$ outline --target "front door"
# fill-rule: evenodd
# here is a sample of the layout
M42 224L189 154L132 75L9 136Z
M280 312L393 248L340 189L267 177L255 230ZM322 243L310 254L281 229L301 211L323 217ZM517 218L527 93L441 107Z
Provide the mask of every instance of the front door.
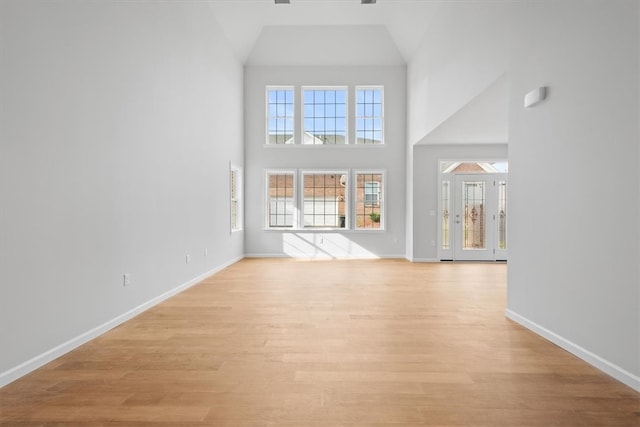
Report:
M442 238L441 243L440 259L450 259L464 261L507 260L506 233L506 198L507 174L499 173L483 173L481 174L460 174L450 175L442 181L443 207L440 224Z
M483 175L456 175L454 190L454 260L494 260L494 233L491 206L495 205L493 187L493 175L481 174Z

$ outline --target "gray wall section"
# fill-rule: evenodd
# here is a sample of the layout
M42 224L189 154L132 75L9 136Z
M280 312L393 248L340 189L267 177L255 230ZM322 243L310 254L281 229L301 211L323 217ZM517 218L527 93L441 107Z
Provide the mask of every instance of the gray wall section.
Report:
M405 252L405 167L406 67L400 66L337 67L245 67L245 124L247 173L245 183L246 205L251 207L246 216L246 251L248 255L289 256L293 253L300 256L339 257L403 257ZM386 171L385 181L386 230L382 232L348 230L327 232L321 242L313 240L324 232L265 230L265 169L313 169L380 169ZM265 146L265 90L268 85L349 85L352 91L356 85L384 85L385 146ZM286 249L291 243L300 249L292 252ZM299 114L299 98L296 102Z
M435 211L437 215L438 205L438 169L440 160L493 160L508 159L507 144L475 144L473 145L414 145L413 167L414 173L413 198L413 231L413 260L435 260L437 256L437 223L438 217L430 215L430 211Z
M511 54L510 161L510 207L508 294L509 310L601 360L636 376L636 387L640 387L639 259L638 236L639 159L638 100L639 70L638 59L638 1L567 1L532 2L513 6L513 33ZM549 86L549 96L545 102L529 109L522 108L524 94L539 86Z
M242 67L234 57L207 6L196 2L37 2L3 1L0 5L2 20L1 102L2 118L0 189L2 212L0 223L0 374L91 330L203 274L240 257L244 253L242 233L229 234L228 162L243 165L242 111ZM131 285L123 288L123 273L130 273ZM185 264L185 254L191 254L191 263Z

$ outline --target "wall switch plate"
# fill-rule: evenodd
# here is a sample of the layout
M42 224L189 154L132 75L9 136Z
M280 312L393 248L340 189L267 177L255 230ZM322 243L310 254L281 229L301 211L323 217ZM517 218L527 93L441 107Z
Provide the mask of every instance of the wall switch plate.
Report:
M208 255L208 248L205 248L203 253L205 257L206 256Z
M129 286L131 282L130 279L130 273L129 275L128 273L123 275L123 286Z
M185 257L186 264L189 264L191 260L191 257L188 253Z

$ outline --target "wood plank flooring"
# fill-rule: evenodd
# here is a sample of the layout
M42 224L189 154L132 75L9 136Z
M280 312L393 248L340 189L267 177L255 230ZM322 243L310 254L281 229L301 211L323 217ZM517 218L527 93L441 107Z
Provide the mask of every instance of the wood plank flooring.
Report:
M246 259L29 375L0 390L0 426L65 425L144 426L318 426L640 426L640 394L614 380L566 352L505 318L506 264L414 264L399 260L343 261L313 261Z

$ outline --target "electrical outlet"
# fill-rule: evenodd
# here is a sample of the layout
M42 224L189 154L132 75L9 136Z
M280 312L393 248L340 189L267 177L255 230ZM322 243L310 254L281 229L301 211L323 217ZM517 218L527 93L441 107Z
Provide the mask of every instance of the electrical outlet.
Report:
M131 282L130 279L130 273L129 275L128 273L123 275L123 286L129 286Z
M186 264L189 264L191 260L191 257L188 253L185 257Z

